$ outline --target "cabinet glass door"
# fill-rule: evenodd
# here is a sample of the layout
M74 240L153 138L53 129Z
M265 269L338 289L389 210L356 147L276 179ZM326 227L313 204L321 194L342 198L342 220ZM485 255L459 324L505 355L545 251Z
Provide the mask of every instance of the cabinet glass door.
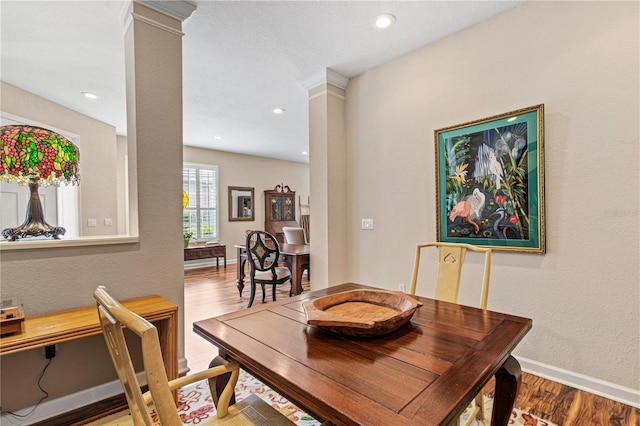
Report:
M294 197L290 195L285 195L284 198L284 209L283 220L294 220L295 215L294 208Z
M271 199L271 220L276 220L274 221L282 220L282 197L277 196L273 196Z

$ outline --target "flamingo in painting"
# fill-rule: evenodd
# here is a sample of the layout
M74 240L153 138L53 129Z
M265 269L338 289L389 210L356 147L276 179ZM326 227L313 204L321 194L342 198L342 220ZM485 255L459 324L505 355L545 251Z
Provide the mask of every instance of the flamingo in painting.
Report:
M452 223L458 217L465 220L469 223L472 224L476 233L479 231L479 226L471 217L471 206L470 202L465 200L458 203L454 206L450 214L449 218Z
M475 188L471 196L466 197L466 199L456 204L451 211L449 218L452 223L458 217L465 220L473 226L476 233L479 233L479 226L476 220L480 220L485 206L485 194L481 192L478 188Z

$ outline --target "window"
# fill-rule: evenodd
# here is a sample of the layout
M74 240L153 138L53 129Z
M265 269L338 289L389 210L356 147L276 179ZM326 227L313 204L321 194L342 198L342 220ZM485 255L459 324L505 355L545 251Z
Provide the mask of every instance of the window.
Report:
M210 240L216 240L219 238L218 221L218 166L205 166L183 165L183 190L188 194L188 203L183 212L183 232L192 232L193 238L203 241Z

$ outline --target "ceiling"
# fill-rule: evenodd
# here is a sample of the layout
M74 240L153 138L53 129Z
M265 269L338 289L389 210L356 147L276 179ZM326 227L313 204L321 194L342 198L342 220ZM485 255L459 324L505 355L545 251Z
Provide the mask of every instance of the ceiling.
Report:
M350 78L521 4L525 0L509 1L200 1L195 12L183 23L183 85L184 145L194 146L301 162L308 162L308 110L307 92L302 83L328 69ZM124 3L120 0L94 1L19 1L1 0L0 5L1 33L1 80L115 126L118 134L126 134L126 113L123 32ZM373 27L372 20L380 13L391 13L397 20L393 27L381 31ZM82 92L93 92L100 97L92 101L82 96ZM272 111L277 106L286 111L276 116Z

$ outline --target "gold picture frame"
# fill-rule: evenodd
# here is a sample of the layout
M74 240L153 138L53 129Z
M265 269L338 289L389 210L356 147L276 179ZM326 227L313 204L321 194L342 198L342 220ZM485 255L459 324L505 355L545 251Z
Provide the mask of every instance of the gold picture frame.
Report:
M441 129L435 131L437 222L437 239L442 242L465 243L491 247L495 249L539 253L545 253L544 188L544 104L529 107Z

